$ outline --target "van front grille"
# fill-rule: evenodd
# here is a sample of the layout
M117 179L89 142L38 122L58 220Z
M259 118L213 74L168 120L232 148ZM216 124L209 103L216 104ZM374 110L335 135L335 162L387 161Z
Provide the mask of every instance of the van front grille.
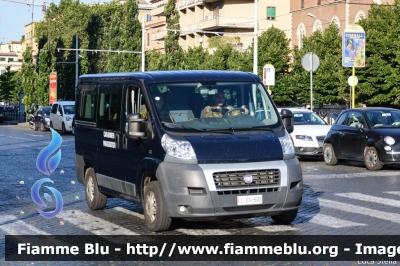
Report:
M248 189L230 190L221 190L217 191L217 194L220 196L240 195L253 194L265 193L272 192L279 192L281 188L277 187L272 187L274 188L262 188Z
M279 169L265 169L263 170L239 171L225 172L221 172L213 173L213 177L216 188L238 187L261 186L267 186L280 185L281 174Z

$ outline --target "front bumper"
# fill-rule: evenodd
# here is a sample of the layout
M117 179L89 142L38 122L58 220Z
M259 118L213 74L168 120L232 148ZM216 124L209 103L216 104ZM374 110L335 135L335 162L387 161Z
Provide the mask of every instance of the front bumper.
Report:
M321 147L295 147L295 154L298 156L323 156L323 148Z
M251 163L227 164L205 164L201 165L185 164L162 163L157 170L157 176L163 189L165 200L170 217L193 219L199 218L202 219L206 218L227 217L235 216L240 217L247 217L265 215L275 215L290 210L297 209L300 205L303 192L302 174L298 159L289 159L291 160L274 161ZM280 183L275 185L243 186L237 187L217 188L213 178L213 173L216 172L248 171L257 170L274 169L279 169L281 174ZM238 205L238 196L262 196L261 204L243 205ZM183 213L180 206L184 206L186 210Z

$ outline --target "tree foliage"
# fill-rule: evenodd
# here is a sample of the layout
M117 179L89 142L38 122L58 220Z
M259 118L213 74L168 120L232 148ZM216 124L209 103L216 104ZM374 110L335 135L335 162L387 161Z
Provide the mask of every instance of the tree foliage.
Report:
M59 4L52 3L46 12L45 19L36 25L36 34L40 52L39 67L35 68L30 48L25 51L22 71L11 75L9 70L0 79L0 96L4 96L8 90L9 98L18 99L19 92L26 94L23 102L29 106L35 102L43 105L48 99L48 76L51 71L58 71L58 99L64 100L74 99L76 51L65 51L58 48L76 49L75 40L78 35L79 49L141 51L142 31L138 17L138 3L134 0L128 0L123 4L115 1L105 4L86 5L77 0L61 0ZM343 68L341 60L342 52L340 31L332 25L323 31L316 31L309 37L302 38L302 47L290 47L290 41L283 30L272 27L262 33L258 38L258 72L261 79L264 64L272 64L276 70L275 85L271 87L273 99L279 105L310 104L310 74L303 69L301 62L302 57L309 52L315 53L320 58L320 66L313 74L313 105L334 104L344 104L349 102L349 86L346 81L351 74L351 68ZM363 19L359 22L366 32L366 68L357 68L356 74L359 80L356 90L356 102L370 105L395 106L400 105L400 75L398 70L400 63L399 41L400 25L400 0L394 0L394 6L372 5L367 18ZM179 44L180 33L179 12L176 8L174 0L168 0L164 12L166 17L167 29L165 40L165 54L155 50L146 52L146 70L205 69L234 70L252 72L254 45L242 51L239 37L214 36L210 38L208 50L202 47L189 47L185 52ZM79 51L79 74L128 71L141 71L141 54L131 54Z

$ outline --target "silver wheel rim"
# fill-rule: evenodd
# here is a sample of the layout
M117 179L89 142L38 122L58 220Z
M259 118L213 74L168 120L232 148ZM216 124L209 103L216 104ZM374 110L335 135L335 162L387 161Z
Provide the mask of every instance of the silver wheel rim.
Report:
M376 165L377 161L377 157L378 157L376 153L374 152L376 151L370 150L367 153L367 157L366 159L367 163L370 167L374 167Z
M147 193L146 200L146 211L150 222L152 223L155 221L156 217L157 204L155 195L153 191L151 191Z
M88 198L91 202L94 200L94 184L93 179L92 177L88 177L87 187L86 190Z
M326 162L331 162L332 158L332 152L330 148L326 148L325 151L325 156Z

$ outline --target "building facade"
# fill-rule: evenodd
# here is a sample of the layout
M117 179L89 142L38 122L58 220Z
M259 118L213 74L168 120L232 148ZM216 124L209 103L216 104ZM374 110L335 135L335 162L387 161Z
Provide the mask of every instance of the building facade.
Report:
M214 36L235 37L236 42L234 44L237 49L246 49L252 42L255 35L255 25L257 25L257 31L258 35L272 26L284 30L289 38L291 34L290 27L290 0L258 0L255 7L255 1L241 0L180 0L176 2L176 8L179 12L180 20L180 36L179 43L185 51L190 47L202 46L208 49L208 40ZM162 0L151 3L156 7L151 10L151 20L146 22L146 50L156 49L162 51L164 48L164 39L167 34L164 12L167 0ZM257 9L257 22L254 18Z
M0 75L5 73L8 66L10 67L10 70L14 71L18 71L21 69L22 65L23 58L22 57L22 46L20 42L13 41L9 41L11 42L4 44L0 44Z
M336 25L341 33L351 24L355 24L359 19L368 17L368 11L372 3L381 4L384 2L380 0L290 0L291 28L291 34L292 46L302 46L302 37L309 37L314 31L319 30L324 31L332 22ZM394 0L386 0L385 3L393 4Z

